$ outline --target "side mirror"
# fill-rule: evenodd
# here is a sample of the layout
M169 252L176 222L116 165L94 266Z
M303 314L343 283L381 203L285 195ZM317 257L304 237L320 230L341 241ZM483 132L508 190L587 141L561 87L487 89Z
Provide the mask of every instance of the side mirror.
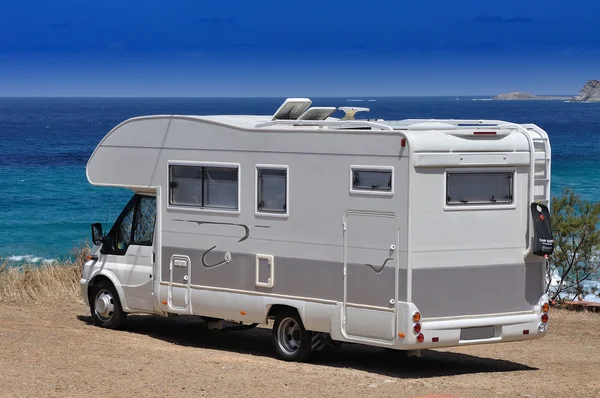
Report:
M102 230L102 224L100 223L95 223L91 225L92 231L92 241L94 245L99 246L102 242L103 235Z

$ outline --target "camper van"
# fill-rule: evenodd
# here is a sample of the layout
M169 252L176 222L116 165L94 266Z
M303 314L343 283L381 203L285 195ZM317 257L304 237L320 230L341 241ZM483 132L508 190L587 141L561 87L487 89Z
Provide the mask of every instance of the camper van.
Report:
M306 361L313 351L343 343L357 343L418 354L424 349L538 339L548 332L549 297L545 294L547 258L554 248L549 214L551 153L548 135L535 124L518 124L496 120L387 120L354 117L369 108L315 107L308 98L289 98L271 115L152 115L124 120L102 139L86 164L87 178L92 185L131 189L132 197L107 232L98 222L91 225L93 246L80 282L81 292L96 325L110 329L122 327L129 313L199 316L215 328L231 322L244 326L264 325L272 329L273 351L284 361Z

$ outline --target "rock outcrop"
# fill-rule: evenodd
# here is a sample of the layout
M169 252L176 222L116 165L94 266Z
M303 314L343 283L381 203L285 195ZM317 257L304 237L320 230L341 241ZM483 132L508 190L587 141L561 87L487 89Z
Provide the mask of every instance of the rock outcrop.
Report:
M576 97L572 98L572 101L577 102L600 102L600 80L590 80L585 84Z
M510 92L512 93L501 94L494 97L493 96L493 100L515 100L534 99L535 95L527 93L519 92Z

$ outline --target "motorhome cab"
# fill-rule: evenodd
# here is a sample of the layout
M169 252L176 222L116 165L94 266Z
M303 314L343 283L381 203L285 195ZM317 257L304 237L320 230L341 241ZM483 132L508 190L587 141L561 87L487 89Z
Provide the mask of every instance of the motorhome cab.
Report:
M545 290L545 256L554 250L548 212L550 179L550 147L547 134L535 125L486 120L356 120L353 113L367 109L341 108L347 115L334 119L335 107L311 107L310 99L287 98L274 115L193 116L167 115L139 117L124 121L105 136L87 163L87 177L92 185L131 188L133 196L108 232L95 223L92 228L94 246L81 278L81 289L96 324L108 328L121 327L128 313L179 314L251 324L264 324L273 319L273 346L282 359L301 361L328 342L358 343L418 353L422 349L534 339L546 335L549 305Z

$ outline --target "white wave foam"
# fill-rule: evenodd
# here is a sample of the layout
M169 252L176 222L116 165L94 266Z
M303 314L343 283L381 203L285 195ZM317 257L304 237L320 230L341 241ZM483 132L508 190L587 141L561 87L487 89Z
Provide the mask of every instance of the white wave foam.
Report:
M57 259L49 258L45 258L37 256L31 255L12 255L5 258L0 258L0 261L5 260L9 262L24 263L39 264L37 263L50 264L57 262Z
M587 291L597 290L597 293L600 293L600 280L587 280L582 283L583 288ZM551 275L550 283L551 289L556 289L560 283L560 276L558 272L554 271ZM600 297L596 294L590 292L585 296L581 298L585 301L596 302L600 302ZM568 292L570 293L561 293L560 297L572 300L574 293Z

